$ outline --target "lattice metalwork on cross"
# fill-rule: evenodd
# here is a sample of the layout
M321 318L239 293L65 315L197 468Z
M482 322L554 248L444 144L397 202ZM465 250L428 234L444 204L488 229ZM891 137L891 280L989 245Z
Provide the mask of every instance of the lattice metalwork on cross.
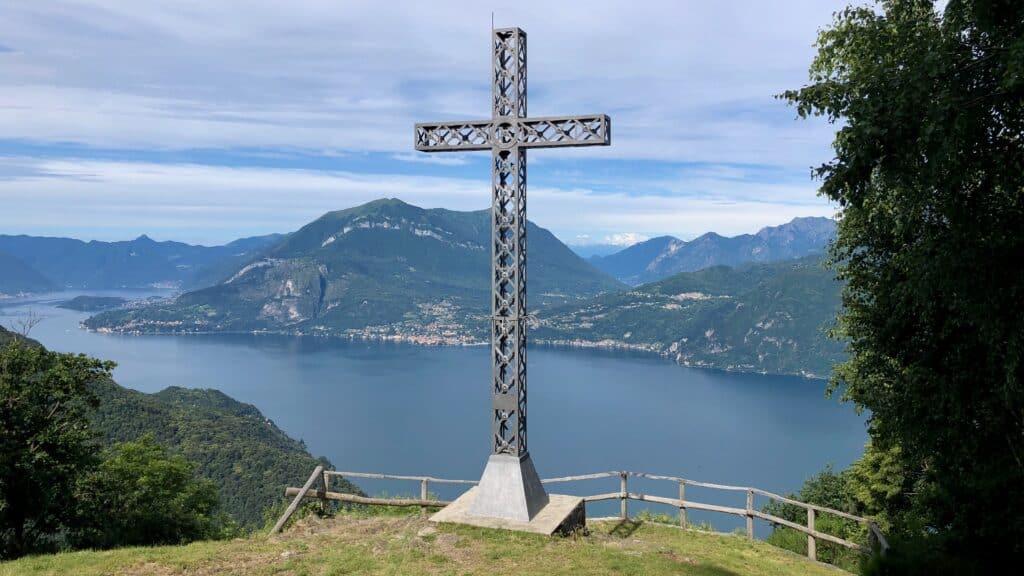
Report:
M522 456L528 453L527 439L526 332L527 328L526 287L526 149L610 144L610 121L607 115L598 115L531 118L527 116L527 67L526 34L519 28L494 29L492 37L492 116L491 120L424 123L415 125L415 146L420 152L492 150L492 361L492 453Z

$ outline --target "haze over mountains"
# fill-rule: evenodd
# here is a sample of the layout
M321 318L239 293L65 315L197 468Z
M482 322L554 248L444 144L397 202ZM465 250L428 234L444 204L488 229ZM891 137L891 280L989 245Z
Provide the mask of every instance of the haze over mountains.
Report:
M0 252L0 294L15 294L27 292L43 292L57 289L57 285L21 260L11 255Z
M636 285L657 281L680 272L689 272L720 265L733 266L748 262L769 262L823 253L827 245L835 237L835 221L827 217L794 218L787 224L763 228L755 234L746 234L733 237L725 237L709 232L689 242L670 236L657 237L631 246L611 255L590 257L589 261L595 266L627 284Z
M222 246L208 247L169 241L157 242L144 235L133 240L116 242L84 241L74 239L0 235L0 271L0 293L37 292L62 288L92 289L148 288L157 287L187 288L214 282L222 267L232 269L252 257L254 253L279 240L282 235L272 235L240 239Z

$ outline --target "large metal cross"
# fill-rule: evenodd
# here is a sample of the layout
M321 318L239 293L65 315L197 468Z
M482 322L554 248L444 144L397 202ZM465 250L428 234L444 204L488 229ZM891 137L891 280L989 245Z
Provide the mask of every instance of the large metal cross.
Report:
M519 462L527 493L540 489L540 507L548 501L538 480L533 487L536 476L527 450L526 387L526 332L527 326L526 289L526 149L610 144L610 121L607 115L601 115L531 118L527 116L527 66L526 33L518 28L494 29L492 36L492 118L488 120L416 124L415 129L415 146L418 151L436 152L492 150L492 299L492 325L491 336L492 358L492 456L480 485L481 496L488 491L488 473L500 456L512 456ZM477 510L482 514L507 517L522 516L520 512L507 514ZM527 502L528 514L531 518L538 508Z

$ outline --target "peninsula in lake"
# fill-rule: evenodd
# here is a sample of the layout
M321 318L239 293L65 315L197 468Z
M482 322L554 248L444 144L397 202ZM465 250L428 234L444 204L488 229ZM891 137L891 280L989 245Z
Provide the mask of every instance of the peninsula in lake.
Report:
M488 343L490 230L489 211L460 212L440 209L423 209L395 199L383 199L353 208L329 213L259 251L255 257L222 270L222 277L213 285L153 303L103 312L84 321L92 330L131 333L265 333L310 335L448 345L474 345ZM820 265L820 255L760 264L740 263L734 267L718 266L672 275L654 283L632 288L576 255L549 231L529 223L531 255L529 265L532 342L546 344L634 349L660 354L682 364L750 372L823 376L841 355L841 349L826 338L822 329L838 308L839 284ZM812 243L827 238L831 228L816 222L795 221L755 237L774 245L774 254L808 253ZM741 237L736 243L755 256L761 252L749 248L756 243ZM740 258L734 251L718 251L731 263Z

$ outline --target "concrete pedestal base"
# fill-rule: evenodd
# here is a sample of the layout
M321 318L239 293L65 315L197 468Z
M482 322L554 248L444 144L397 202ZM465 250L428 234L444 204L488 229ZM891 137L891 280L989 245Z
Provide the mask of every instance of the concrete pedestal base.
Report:
M499 454L490 456L478 486L477 496L470 505L468 513L477 516L528 522L547 504L549 500L528 453L521 456Z
M480 494L479 487L474 487L430 518L430 522L463 524L487 528L503 529L549 535L556 533L568 534L577 529L585 526L585 506L583 498L572 496L551 494L547 496L548 502L529 520L525 521L475 515L470 510Z

